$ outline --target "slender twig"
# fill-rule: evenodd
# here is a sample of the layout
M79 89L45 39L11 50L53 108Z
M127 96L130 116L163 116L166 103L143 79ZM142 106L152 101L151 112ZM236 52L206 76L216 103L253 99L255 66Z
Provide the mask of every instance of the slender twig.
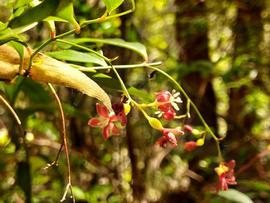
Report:
M18 125L19 131L19 135L21 138L23 142L26 152L27 155L28 153L26 148L25 137L25 132L23 128L22 123L14 109L12 107L6 99L1 95L0 94L0 99L5 106L9 109L16 121Z
M99 18L91 20L87 20L80 23L80 26L83 27L90 24L97 23L101 23L108 20L118 17L120 17L126 15L135 11L135 1L133 0L131 0L132 8L123 12L108 16L104 15L103 15Z
M144 67L149 65L152 66L158 66L162 64L162 62L158 61L159 62L145 63L146 62L138 64L121 65L114 65L114 68L119 69L128 69ZM96 70L112 69L111 68L111 66L101 66L85 67L77 65L74 65L74 67L78 67L79 70L85 72L92 72Z
M68 183L67 183L65 191L61 200L62 203L66 198L66 196L68 192L68 190L70 190L72 201L73 199L73 203L75 203L75 200L72 189L71 176L71 171L69 155L69 150L67 138L66 131L65 120L64 113L61 102L53 86L49 83L48 84L48 85L53 94L55 98L59 109L61 120L61 131L60 131L62 136L65 152L67 164L68 174Z
M21 122L18 116L15 111L10 105L6 99L1 95L0 94L0 99L6 106L10 111L14 117L18 125L21 126Z
M54 166L57 166L58 164L59 159L60 155L61 152L64 145L64 143L63 141L59 149L55 159L54 161L46 165L48 166L44 167L44 170L46 170Z

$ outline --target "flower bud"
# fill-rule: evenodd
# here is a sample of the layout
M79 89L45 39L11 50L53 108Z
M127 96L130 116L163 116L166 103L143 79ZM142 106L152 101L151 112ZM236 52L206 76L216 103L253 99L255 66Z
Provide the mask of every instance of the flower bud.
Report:
M204 144L205 137L201 138L196 141L197 146L203 146Z
M151 117L150 118L149 116L148 121L151 127L157 130L162 130L163 128L162 124L161 123L158 119Z
M202 133L197 129L192 129L192 134L196 136L196 135L200 135Z
M197 148L197 143L193 141L188 141L190 142L186 142L184 145L184 149L189 152L192 151Z
M125 115L128 115L131 109L131 107L129 103L125 103L123 104L124 110Z
M192 133L193 130L192 126L188 125L184 125L184 131Z

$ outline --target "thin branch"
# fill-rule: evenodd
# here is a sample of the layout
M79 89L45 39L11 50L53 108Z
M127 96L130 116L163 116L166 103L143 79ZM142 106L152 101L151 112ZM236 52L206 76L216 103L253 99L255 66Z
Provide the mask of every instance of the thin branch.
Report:
M158 66L162 64L162 62L158 61L159 62L145 63L136 64L122 65L114 65L114 68L117 69L125 69L138 68L148 66ZM111 66L99 66L89 67L85 67L77 65L73 65L71 66L78 67L79 70L85 72L94 72L92 71L96 70L111 69Z
M6 99L1 95L0 94L0 99L10 111L14 117L18 125L21 126L21 122L18 116L15 111L10 105Z
M75 199L72 191L71 174L70 160L69 157L69 151L67 139L66 130L64 113L61 102L53 86L49 83L48 84L48 85L53 94L55 98L59 109L61 120L61 126L62 130L60 132L61 134L63 139L63 143L65 151L66 159L67 163L68 175L68 183L67 183L65 191L63 196L61 200L62 203L66 198L66 196L68 192L68 190L70 190L71 196L73 203L75 203Z
M45 168L44 166L44 170L46 170L54 166L57 166L58 164L59 159L60 155L61 152L64 145L64 143L63 141L59 149L58 150L57 156L56 156L55 160L51 163L47 164L47 165Z

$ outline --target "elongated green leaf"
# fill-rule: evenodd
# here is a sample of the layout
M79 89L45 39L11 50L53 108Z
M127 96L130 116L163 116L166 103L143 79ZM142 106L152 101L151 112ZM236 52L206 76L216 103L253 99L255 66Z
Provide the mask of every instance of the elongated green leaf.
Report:
M103 0L104 3L109 14L114 10L120 6L124 1L125 0Z
M89 38L80 38L78 39L66 39L69 41L73 41L71 42L79 44L92 42L93 43L101 43L116 46L121 47L132 50L139 54L140 55L147 61L148 57L146 49L144 45L138 42L127 42L121 39L117 38L107 39Z
M73 25L77 32L81 31L80 30L80 26L76 20L75 18L73 5L73 1L71 0L61 0L56 12L56 16L67 21Z
M50 16L46 18L42 21L53 21L64 22L68 22L68 21L62 18L54 16Z
M111 79L112 77L108 75L102 73L98 73L92 76L95 78L104 78Z
M253 201L245 194L237 190L233 189L230 189L226 191L222 191L217 194L222 197L231 201L233 201L239 203L253 203Z
M4 44L5 43L13 40L18 41L20 41L20 37L19 34L20 34L27 31L27 30L31 29L37 25L37 23L32 23L32 24L25 26L19 27L15 29L7 28L0 31L0 45Z
M102 66L106 66L107 65L105 61L96 55L91 53L79 52L80 51L70 50L60 50L62 51L47 52L46 54L60 60L63 60L75 62L80 62L89 63L98 64Z
M12 7L15 9L22 7L29 4L31 1L32 0L17 0L14 6Z
M34 22L38 22L44 19L49 16L53 15L57 8L59 3L59 0L47 0L34 7L27 10L19 16L17 17L16 17L9 22L9 26L15 28L13 27L18 27L30 24Z

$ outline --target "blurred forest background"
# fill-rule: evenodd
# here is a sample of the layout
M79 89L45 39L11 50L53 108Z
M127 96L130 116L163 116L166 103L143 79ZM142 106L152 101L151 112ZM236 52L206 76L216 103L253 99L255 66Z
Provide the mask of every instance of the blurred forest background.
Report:
M136 0L136 12L98 24L93 24L82 30L81 36L88 36L102 38L121 38L127 41L138 41L146 46L149 56L149 61L163 61L161 68L180 82L196 104L207 122L219 136L225 137L221 144L223 153L226 160L236 159L236 174L238 185L233 188L247 195L256 203L270 202L270 167L269 163L270 111L270 0ZM143 203L153 202L168 203L205 203L232 202L232 196L215 194L215 186L218 178L213 169L217 166L215 143L208 137L205 145L192 152L185 152L180 142L177 148L162 148L154 144L160 135L149 127L142 115L135 108L129 115L125 135L104 140L100 131L87 125L89 118L96 116L95 105L96 101L71 89L57 86L57 91L63 102L67 124L67 130L70 142L73 189L77 202L104 203L138 202ZM59 166L46 170L42 168L54 160L61 143L59 132L59 115L54 99L46 86L28 79L23 82L11 84L0 82L1 95L5 96L18 113L27 132L25 145L21 148L14 119L2 104L0 110L0 202L59 202L65 189L66 167L64 152L60 157ZM175 89L163 76L143 68L120 70L121 75L128 86L142 90L148 95L154 95L155 91ZM78 20L98 18L104 13L104 4L98 0L74 0L75 12ZM120 56L113 64L132 64L142 60L134 53L125 49L108 46L102 46L103 54L110 58ZM24 35L34 48L49 36L48 28L41 22L39 25ZM117 102L120 94L112 88L111 80L107 83L95 78L103 88L113 96L112 100ZM6 5L7 1L0 0L0 21L5 22L10 14L10 8ZM192 110L192 117L185 122L198 128L202 125ZM117 10L122 11L127 10L130 4L126 2ZM67 29L68 24L58 24L58 31Z

